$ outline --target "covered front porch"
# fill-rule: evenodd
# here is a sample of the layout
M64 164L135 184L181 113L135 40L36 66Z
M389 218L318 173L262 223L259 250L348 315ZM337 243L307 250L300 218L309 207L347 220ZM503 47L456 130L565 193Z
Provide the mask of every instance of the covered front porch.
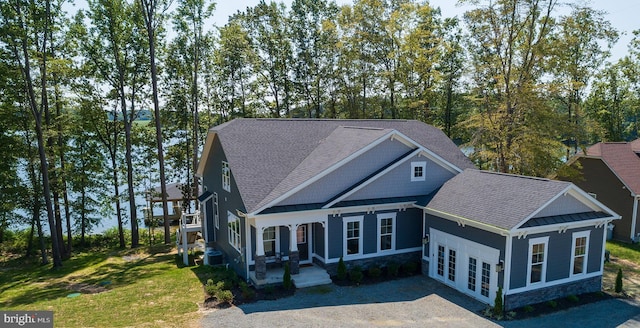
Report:
M249 265L249 277L257 287L273 284L282 283L285 262L288 262L291 274L296 286L300 288L331 283L329 275L324 268L327 240L327 218L317 218L313 219L297 217L286 218L282 217L275 218L271 217L265 218L258 217L249 220L251 239Z

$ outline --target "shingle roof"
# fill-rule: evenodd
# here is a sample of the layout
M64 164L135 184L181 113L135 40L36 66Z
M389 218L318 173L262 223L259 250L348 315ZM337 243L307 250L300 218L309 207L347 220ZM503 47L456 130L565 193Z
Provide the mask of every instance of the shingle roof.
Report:
M537 211L556 196L566 190L571 184L566 182L515 175L497 173L472 169L467 169L444 184L432 200L427 204L426 208L476 221L507 230L513 229L523 220L527 218Z
M252 212L357 151L394 130L400 132L460 169L474 168L472 163L441 130L418 121L394 120L321 120L299 119L237 119L212 128L209 131L216 133L221 143L247 211Z
M636 153L636 149L640 149L640 144L639 139L632 142L600 142L588 148L586 152L586 156L599 158L608 165L608 166L629 189L636 194L640 194L640 158Z

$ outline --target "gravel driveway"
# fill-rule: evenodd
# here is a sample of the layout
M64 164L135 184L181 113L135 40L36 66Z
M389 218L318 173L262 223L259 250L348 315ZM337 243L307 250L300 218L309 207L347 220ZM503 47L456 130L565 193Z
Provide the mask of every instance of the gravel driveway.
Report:
M444 327L564 327L569 326L592 327L615 327L622 325L629 327L640 326L640 304L631 301L609 300L587 305L537 318L496 323L477 315L486 306L426 276L417 276L377 284L357 287L341 287L334 285L329 285L298 290L295 296L273 301L264 301L208 312L201 321L204 328L233 327L402 327L423 327L427 326Z

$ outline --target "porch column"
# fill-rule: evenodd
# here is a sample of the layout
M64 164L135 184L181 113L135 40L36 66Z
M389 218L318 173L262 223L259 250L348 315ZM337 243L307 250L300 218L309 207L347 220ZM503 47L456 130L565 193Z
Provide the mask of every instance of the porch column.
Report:
M266 258L264 252L263 231L265 227L260 226L256 226L256 246L255 267L255 275L257 280L262 280L266 278Z
M290 245L289 256L290 274L294 275L299 273L299 252L297 246L297 234L298 224L289 225L290 235Z

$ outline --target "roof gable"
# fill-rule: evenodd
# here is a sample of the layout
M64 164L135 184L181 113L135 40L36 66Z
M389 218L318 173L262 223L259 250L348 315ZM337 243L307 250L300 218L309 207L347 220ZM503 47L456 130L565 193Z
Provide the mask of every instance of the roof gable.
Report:
M466 219L487 227L486 230L503 231L513 231L522 228L539 226L560 223L573 223L587 220L605 218L619 218L619 216L608 208L571 183L547 179L469 169L445 183L430 202L426 206L427 211L445 215L450 217ZM569 198L560 200L563 196Z
M341 161L347 160L356 151L388 134L393 130L405 135L419 145L432 152L457 168L462 169L475 167L471 162L442 131L432 126L416 121L392 120L321 120L299 119L237 119L210 129L198 172L202 175L205 171L207 149L214 138L219 138L221 144L240 194L245 204L247 211L251 212L290 191L302 181L316 175ZM336 157L325 163L319 159L328 155Z
M640 139L633 142L600 142L588 148L586 152L586 157L601 159L626 187L636 195L640 194L640 158L636 152L640 147ZM579 156L583 157L584 155Z

